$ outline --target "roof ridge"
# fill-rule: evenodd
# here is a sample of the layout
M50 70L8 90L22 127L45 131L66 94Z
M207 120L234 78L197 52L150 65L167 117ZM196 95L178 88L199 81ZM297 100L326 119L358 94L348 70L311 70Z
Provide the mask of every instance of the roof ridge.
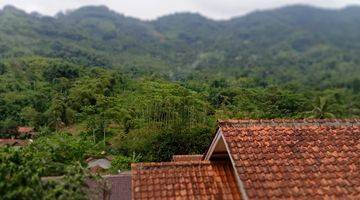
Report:
M173 162L152 162L136 163L132 163L131 166L133 168L154 167L158 167L175 166L193 165L196 164L211 164L211 162L209 161L199 160L201 161L191 161L183 162L185 161Z
M107 174L102 176L102 178L118 178L127 177L131 176L131 171L125 171L119 174ZM124 173L125 172L127 173Z
M349 126L356 125L360 125L360 119L358 118L353 118L351 119L229 119L225 120L219 119L218 122L219 127L245 127L255 125L260 126L276 126L280 125L291 126L302 126L315 125L338 126L345 125Z
M183 157L187 157L198 156L203 156L203 154L175 154L174 156L173 154L173 158L175 156L179 157L179 156Z

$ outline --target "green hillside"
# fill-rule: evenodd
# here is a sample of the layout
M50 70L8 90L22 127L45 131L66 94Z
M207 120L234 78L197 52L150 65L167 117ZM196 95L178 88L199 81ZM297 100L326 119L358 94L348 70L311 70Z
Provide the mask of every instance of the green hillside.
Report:
M360 7L351 7L341 10L325 10L303 6L287 7L275 10L252 13L246 16L224 21L216 21L191 13L183 13L165 16L153 21L143 21L118 14L105 7L99 7L84 7L77 10L59 14L55 17L43 17L38 14L29 14L12 7L5 7L0 13L0 56L4 58L31 55L65 59L76 64L140 71L142 73L162 73L174 80L182 79L196 72L213 76L249 77L262 80L266 84L279 84L296 82L313 87L351 87L352 82L359 73L360 26L359 20Z

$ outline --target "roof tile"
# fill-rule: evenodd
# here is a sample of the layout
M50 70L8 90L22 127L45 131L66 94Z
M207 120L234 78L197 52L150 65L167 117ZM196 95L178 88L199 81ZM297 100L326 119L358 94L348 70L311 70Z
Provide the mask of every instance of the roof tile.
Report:
M354 119L340 120L336 119L328 120L316 120L312 119L300 120L286 120L276 119L274 120L225 120L219 121L220 128L228 145L237 170L242 181L249 199L266 199L270 198L283 199L319 199L325 196L330 199L346 198L351 199L360 199L360 193L360 119Z
M134 199L151 199L151 197L156 196L156 199L235 199L240 199L240 195L232 170L231 164L228 162L217 162L217 163L206 161L192 161L190 162L179 162L157 163L140 163L132 165L132 172L133 195Z

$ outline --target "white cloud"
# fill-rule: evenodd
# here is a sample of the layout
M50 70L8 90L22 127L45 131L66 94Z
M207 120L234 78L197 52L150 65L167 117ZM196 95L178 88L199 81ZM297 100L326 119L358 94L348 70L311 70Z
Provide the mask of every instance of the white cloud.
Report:
M287 5L300 4L305 4L329 8L340 8L352 4L360 5L360 0L59 0L0 0L0 7L10 4L29 12L36 11L43 14L49 15L53 15L60 11L77 8L86 5L105 5L116 11L127 15L145 19L152 19L169 13L186 11L199 12L204 15L212 18L221 19L242 15L250 12L256 10L270 9Z

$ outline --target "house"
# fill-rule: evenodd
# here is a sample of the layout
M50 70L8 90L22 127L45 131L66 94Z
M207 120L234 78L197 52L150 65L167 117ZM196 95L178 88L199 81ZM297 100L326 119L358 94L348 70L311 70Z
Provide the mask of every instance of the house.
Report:
M17 131L18 135L22 138L33 138L33 137L35 134L34 128L33 127L29 127L23 126L25 127L17 127Z
M94 173L105 171L111 168L111 158L93 158L91 157L86 160L86 161L88 165L88 168L90 168L91 172L95 172Z
M320 120L308 119L306 120L225 120L219 121L215 137L208 149L200 160L179 160L175 158L172 162L152 163L142 163L132 164L132 199L262 199L360 199L360 119L336 119Z
M27 145L28 143L27 141L18 139L0 139L0 146L5 146L20 147Z

